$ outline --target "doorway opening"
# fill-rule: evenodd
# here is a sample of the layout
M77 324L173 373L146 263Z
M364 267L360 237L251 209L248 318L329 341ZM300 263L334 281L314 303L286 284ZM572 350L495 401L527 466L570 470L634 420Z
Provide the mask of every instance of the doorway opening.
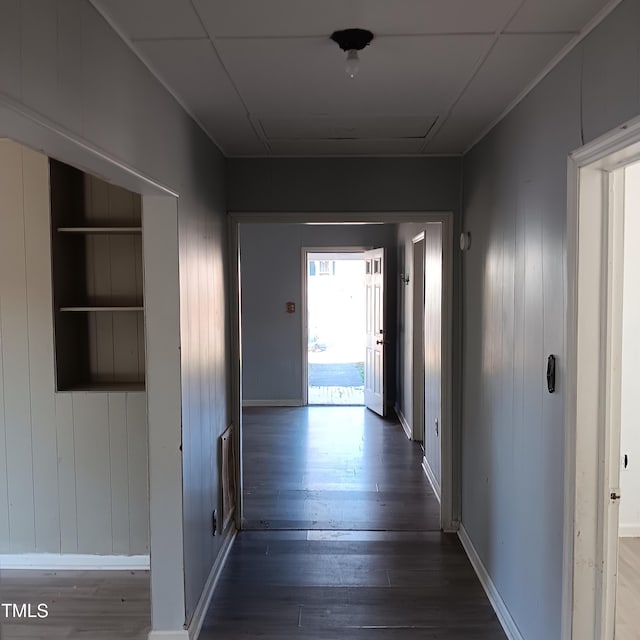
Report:
M567 435L565 445L565 552L562 637L568 640L623 640L635 638L640 621L636 610L640 591L640 516L638 490L640 451L637 424L637 364L640 353L640 309L634 287L640 273L640 264L633 246L640 224L640 118L573 153L569 161L568 269L569 303L567 318Z
M305 250L306 310L304 318L307 340L306 358L307 384L307 404L312 405L364 405L364 394L366 335L365 260L362 252L320 252Z
M623 219L624 233L623 246L621 362L620 409L619 484L620 506L619 510L617 579L615 625L615 640L634 640L640 627L640 613L636 607L640 599L640 430L637 423L637 417L640 412L640 397L637 392L640 373L640 302L637 295L637 284L640 279L640 254L636 251L633 243L640 232L640 161L624 169Z
M297 213L293 223L291 215L268 213L231 213L230 244L232 298L240 303L231 309L234 410L236 471L236 523L239 529L260 527L267 515L268 527L292 519L264 509L266 501L287 491L334 491L348 486L360 471L368 478L370 491L380 492L384 483L377 483L359 462L368 446L366 438L356 446L349 460L339 441L328 440L326 421L331 419L351 428L363 417L371 434L388 424L394 433L401 423L407 433L411 433L412 411L412 301L405 271L414 277L410 255L412 237L427 229L437 231L441 242L438 252L439 269L431 274L440 278L439 331L432 334L442 341L437 350L440 359L434 366L441 376L434 410L439 411L437 440L432 451L443 469L438 469L440 528L455 531L459 520L459 484L453 472L458 463L451 387L453 334L456 330L453 308L453 221L451 213ZM308 354L324 336L306 335L305 282L313 276L306 254L356 253L365 259L364 271L366 347L364 358L364 406L308 406ZM326 444L332 444L332 453L340 457L340 468L350 473L338 481L321 464L318 473L306 464L327 462ZM284 422L297 426L290 434L311 458L285 451L291 444L284 437L282 447L274 441L285 432ZM328 514L326 500L339 497L315 495L325 506L312 519L331 529L341 521ZM266 478L265 452L292 475ZM424 481L423 450L415 445L419 460L414 470ZM315 265L317 279L333 272L333 264ZM324 439L320 442L311 426L322 416L326 422L317 426ZM398 269L397 254L405 256L403 264L404 279ZM415 364L426 367L426 353ZM314 353L324 353L321 344Z

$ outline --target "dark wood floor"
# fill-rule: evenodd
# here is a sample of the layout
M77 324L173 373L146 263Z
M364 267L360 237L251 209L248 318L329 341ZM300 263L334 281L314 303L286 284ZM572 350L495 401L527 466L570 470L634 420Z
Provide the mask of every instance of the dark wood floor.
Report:
M361 407L306 407L269 409L249 408L243 412L244 448L244 529L265 529L439 530L439 506L420 466L422 454L420 445L408 442L397 420L385 420Z
M399 423L383 420L361 408L314 407L295 409L249 409L244 413L245 509L245 529L238 535L209 608L200 640L260 638L266 640L301 638L308 640L505 640L500 625L456 536L438 531L438 505L420 469L421 448L406 440Z

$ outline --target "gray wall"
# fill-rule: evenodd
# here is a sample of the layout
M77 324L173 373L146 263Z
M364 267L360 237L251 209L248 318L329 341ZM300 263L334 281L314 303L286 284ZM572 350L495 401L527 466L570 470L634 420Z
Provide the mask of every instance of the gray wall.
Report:
M229 211L244 212L374 212L429 211L454 213L454 237L457 237L461 195L461 160L457 158L340 158L306 159L231 159L227 161L227 203ZM407 341L405 323L407 316L398 318L398 336L400 348L397 355L399 389L412 381L402 372L411 358L411 343ZM459 332L458 294L454 291L454 361L459 358L457 337ZM454 255L454 283L459 281L459 257L457 251ZM399 303L406 313L411 311L402 297ZM453 419L456 423L459 403L454 400L455 414ZM401 401L401 407L406 407L406 401ZM397 273L401 271L402 262L398 266Z
M330 247L347 246L384 247L388 249L387 254L389 280L387 290L387 326L393 328L387 336L394 343L396 287L395 248L395 225L340 225L322 226L297 224L242 224L240 228L242 297L243 396L243 400L289 400L300 402L302 398L303 355L302 350L302 247ZM389 399L392 405L395 388L395 364L392 358L388 363ZM296 302L296 314L287 314L284 308L287 301Z
M0 440L3 444L0 459L0 553L22 553L149 554L148 531L149 526L146 400L145 393L55 392L48 157L7 140L0 140Z
M228 352L226 309L224 160L216 148L86 0L41 0L34 2L10 0L0 3L0 133L24 141L68 162L96 163L104 156L120 164L104 163L104 168L120 178L127 175L120 167L128 167L178 192L178 242L166 244L163 260L179 265L180 290L165 290L165 305L180 305L180 335L166 335L158 362L164 361L168 369L179 357L182 376L182 425L165 411L165 421L150 425L150 474L153 622L154 629L181 629L186 619L190 618L221 543L222 537L211 538L211 509L218 504L217 436L229 425ZM162 487L162 475L180 474L184 462L183 500L168 500ZM170 389L152 389L153 373L148 371L147 395L173 397ZM145 284L154 267L145 259ZM186 529L184 551L182 547L182 528ZM154 554L154 537L159 552Z
M464 352L463 357L463 524L525 640L560 638L563 504L563 441L565 390L566 219L567 153L640 113L640 0L627 0L570 54L508 117L464 158L464 228L472 233L471 249L463 257ZM559 355L559 382L556 394L548 394L545 387L546 356Z
M324 159L231 159L227 161L227 203L229 211L260 212L286 212L309 211L317 212L378 211L458 211L460 203L460 158L393 158L328 158Z

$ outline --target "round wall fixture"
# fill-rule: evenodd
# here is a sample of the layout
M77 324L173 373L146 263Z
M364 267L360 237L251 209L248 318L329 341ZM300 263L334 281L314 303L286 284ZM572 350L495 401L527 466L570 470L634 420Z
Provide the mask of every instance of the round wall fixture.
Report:
M370 44L374 37L372 32L367 30L356 28L335 31L330 38L339 45L342 50L347 52L347 56L345 66L345 71L348 77L353 78L356 76L359 70L359 58L358 51L360 51Z

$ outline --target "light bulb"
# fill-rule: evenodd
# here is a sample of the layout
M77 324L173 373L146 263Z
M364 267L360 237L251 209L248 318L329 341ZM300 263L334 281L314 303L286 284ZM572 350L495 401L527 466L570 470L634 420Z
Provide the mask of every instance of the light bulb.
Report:
M358 51L355 49L348 50L345 67L345 71L346 75L350 78L354 78L358 74L359 68L359 61Z

